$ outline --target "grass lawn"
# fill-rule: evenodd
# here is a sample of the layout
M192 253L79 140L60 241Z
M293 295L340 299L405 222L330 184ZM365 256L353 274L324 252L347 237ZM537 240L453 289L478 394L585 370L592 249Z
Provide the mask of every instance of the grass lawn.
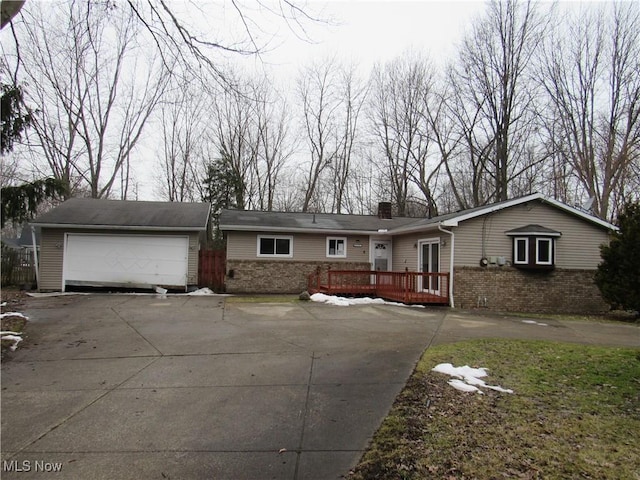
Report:
M22 300L24 299L26 293L14 288L3 288L0 292L0 302L7 302L6 306L1 308L2 312L20 311L23 304ZM0 319L0 331L9 331L19 333L23 331L27 321L23 317L17 316L8 316ZM12 341L5 340L0 343L0 358L4 360L7 356L13 343Z
M536 341L476 340L431 348L425 352L414 373L376 434L360 463L348 479L494 479L498 478L551 479L640 479L640 349L609 348ZM486 367L488 371L487 383L514 390L514 394L484 390L485 394L461 392L448 385L449 376L431 371L438 363L451 363L456 366Z

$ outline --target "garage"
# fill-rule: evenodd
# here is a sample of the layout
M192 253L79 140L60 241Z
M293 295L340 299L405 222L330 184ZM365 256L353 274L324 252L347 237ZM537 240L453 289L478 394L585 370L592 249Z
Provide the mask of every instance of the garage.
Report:
M38 266L38 287L40 291L64 291L74 287L96 287L153 288L158 286L167 288L185 290L198 284L199 250L207 247L210 203L128 201L84 198L72 198L38 217L30 225L41 230Z
M78 234L68 233L65 242L63 277L65 286L94 286L127 285L138 288L154 286L187 287L189 240L188 236L113 235L97 234Z

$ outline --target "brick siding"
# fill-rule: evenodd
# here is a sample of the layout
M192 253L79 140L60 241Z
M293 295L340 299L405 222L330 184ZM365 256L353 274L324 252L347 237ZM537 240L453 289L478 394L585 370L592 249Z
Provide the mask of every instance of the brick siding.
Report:
M226 292L231 293L298 293L307 290L308 276L316 271L317 267L321 267L324 272L330 267L335 270L369 270L371 264L362 262L317 262L258 260L239 260L227 259Z
M601 313L607 311L609 307L603 300L593 280L594 270L555 269L543 272L527 271L505 266L501 267L457 267L455 271L454 296L456 307L465 309L484 308L496 311L553 313ZM299 293L307 289L308 276L320 266L324 273L330 267L335 270L370 270L370 264L361 262L315 262L259 260L231 260L227 261L226 289L227 293Z
M551 271L529 271L506 267L459 267L455 270L454 287L455 306L459 308L485 308L502 311L552 313L602 313L609 309L594 282L594 270L585 270L555 269Z

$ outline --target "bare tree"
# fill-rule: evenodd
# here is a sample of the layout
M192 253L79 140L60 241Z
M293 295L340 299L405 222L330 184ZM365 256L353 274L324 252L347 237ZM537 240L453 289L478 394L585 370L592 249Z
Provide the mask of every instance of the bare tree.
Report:
M167 99L162 105L160 111L160 123L162 132L161 152L160 156L162 169L159 176L159 192L162 197L170 201L196 201L200 199L199 185L202 179L205 162L204 144L206 127L203 122L207 104L206 97L202 91L191 88L187 85L176 85L170 96L171 100Z
M467 146L467 155L473 177L472 198L473 204L505 200L510 196L510 185L520 174L535 167L535 163L523 162L524 154L535 142L535 91L532 81L532 61L537 47L543 37L547 22L536 10L532 1L505 0L491 2L484 16L473 26L473 30L464 40L459 52L459 58L450 75L452 89L460 94L453 105ZM482 193L480 185L488 176L491 182L492 190L490 194Z
M338 67L335 60L329 60L306 67L300 71L297 85L299 97L302 103L303 129L309 149L309 159L304 166L305 175L303 191L304 195L302 211L306 212L312 209L322 209L321 192L319 187L323 180L322 176L327 168L337 159L338 152L341 148L338 130L338 116L343 98L337 83Z
M182 5L164 0L127 0L128 6L151 37L166 66L179 63L186 72L207 84L213 81L224 90L238 89L233 73L224 67L230 57L259 55L277 47L281 40L278 33L283 27L304 41L311 41L306 28L311 24L327 22L313 14L308 6L302 7L296 2L288 0L278 0L274 2L234 0L230 2L211 2L203 3L190 0ZM220 28L211 29L209 23L203 26L201 18L212 19Z
M255 102L255 119L257 131L258 153L254 168L258 186L258 209L271 211L275 208L276 194L278 189L282 171L294 151L289 134L290 126L290 119L287 102L265 80L257 82L253 91Z
M429 161L431 150L431 137L428 108L434 82L433 68L425 59L406 54L383 66L375 66L372 78L372 90L370 98L370 113L373 134L380 153L385 159L385 166L390 184L392 200L398 215L403 216L409 213L409 202L412 198L412 186L418 187L426 206L426 210L435 215L437 211L432 187L438 168Z
M345 197L354 171L353 165L354 156L359 148L359 123L360 113L365 103L367 92L367 87L357 76L356 64L339 66L339 87L343 93L341 104L341 112L337 112L339 116L338 121L337 134L340 138L337 143L338 147L335 158L330 167L332 175L333 197L333 204L332 211L341 214L347 205Z
M141 137L144 128L163 91L166 81L163 76L152 73L152 63L145 63L136 55L136 31L131 16L123 15L120 10L101 4L76 1L65 5L30 3L21 11L26 20L22 25L18 36L21 40L20 60L26 84L25 101L32 106L33 118L31 144L32 153L40 152L46 160L49 172L69 185L69 193L85 184L93 198L109 196L120 177L122 184L121 197L126 198L128 185L128 172L131 154ZM5 72L9 72L9 65L4 65Z
M221 66L224 62L214 54L256 55L276 47L279 41L278 32L283 25L297 37L306 41L311 40L306 27L311 23L327 23L308 9L290 0L279 0L275 2L245 2L233 0L230 5L211 3L203 4L190 0L184 8L165 0L127 0L128 11L149 34L168 71L177 63L192 74L201 75L205 69L213 73L213 79L225 88L234 88L232 81ZM1 0L0 5L1 29L9 24L23 8L27 0ZM221 28L214 34L201 26L201 18L213 18L221 24L238 26L244 35L222 34L227 29ZM105 0L101 5L112 8L123 7L112 0ZM203 75L202 81L210 81L210 75Z
M256 125L255 108L255 101L250 82L246 81L244 85L244 92L237 89L223 91L213 95L211 118L213 119L210 131L210 138L217 149L221 160L226 163L236 183L234 203L238 209L255 208L258 202L259 182L255 174L259 151L258 130ZM234 84L239 85L243 84L236 73Z
M594 199L593 212L604 218L614 218L626 199L637 198L637 191L632 188L640 160L640 76L637 69L640 64L640 10L636 4L615 3L570 14L567 21L558 26L545 48L541 76L553 114L547 119L547 130L553 152L557 157L564 174L574 174L586 195Z

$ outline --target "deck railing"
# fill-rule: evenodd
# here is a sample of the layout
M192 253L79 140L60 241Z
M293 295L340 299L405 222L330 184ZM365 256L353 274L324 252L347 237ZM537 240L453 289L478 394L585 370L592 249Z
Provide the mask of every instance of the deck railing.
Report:
M407 271L401 272L392 272L353 270L331 270L323 271L319 268L308 277L308 287L310 292L315 293L319 292L330 294L372 295L406 303L448 303L449 273L432 273Z

